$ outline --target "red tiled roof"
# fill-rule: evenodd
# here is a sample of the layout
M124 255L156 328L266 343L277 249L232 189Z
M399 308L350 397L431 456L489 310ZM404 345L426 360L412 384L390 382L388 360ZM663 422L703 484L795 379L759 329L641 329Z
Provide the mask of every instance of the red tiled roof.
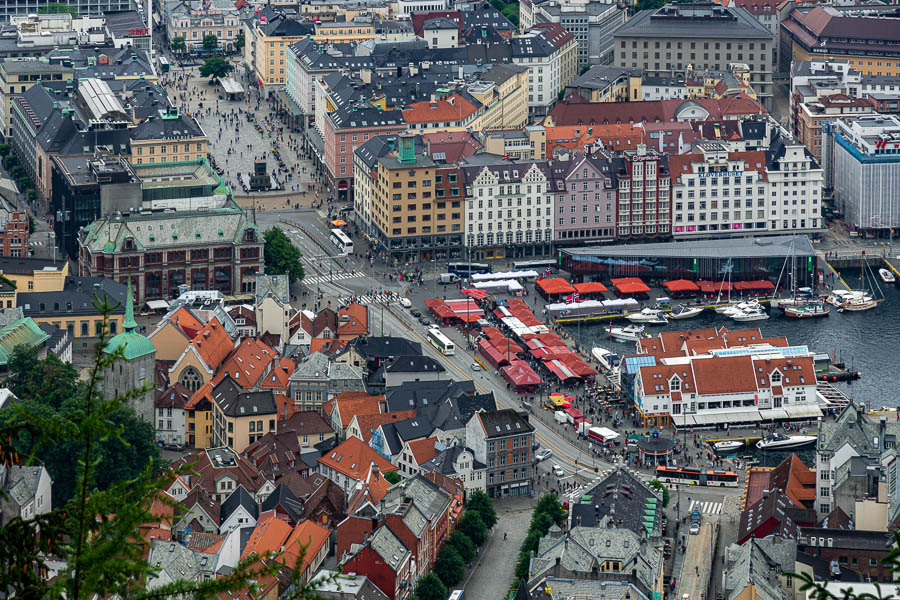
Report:
M243 338L227 357L222 364L213 380L214 387L227 375L246 390L256 387L265 374L271 363L277 358L277 352L266 344L258 340L250 338Z
M751 357L746 355L701 359L691 361L691 367L694 372L694 378L696 385L696 391L700 394L754 393L758 391L757 381L754 375L753 362Z
M410 451L416 464L420 465L430 460L438 454L434 444L438 441L438 437L429 437L408 442Z
M306 520L297 524L284 543L284 552L283 559L287 567L294 568L300 556L301 547L306 547L302 565L298 572L304 574L319 553L323 546L328 540L330 533L328 529L312 521Z
M289 524L273 515L257 524L252 533L241 555L242 560L254 553L261 556L268 552L279 552L286 541L292 532L292 528Z
M343 338L363 336L368 335L368 314L366 306L357 303L353 303L338 310L338 335Z
M372 436L372 431L387 423L401 421L407 419L413 418L417 415L415 410L405 410L403 411L397 411L375 414L359 414L351 415L351 420L355 416L357 420L357 424L364 441L368 443Z
M341 427L345 428L351 423L353 416L375 415L380 413L380 403L384 401L384 395L369 395L364 392L343 392L332 399L335 407L339 412L341 420Z
M758 102L743 95L739 94L720 99L669 100L607 103L567 102L558 103L551 111L544 123L545 126L585 125L652 122L674 122L677 111L685 103L700 104L709 114L711 119L717 120L726 114L731 116L766 114L764 107Z
M231 351L233 347L233 342L217 319L213 318L203 326L191 342L196 349L198 354L207 366L215 372Z
M266 376L260 383L259 386L262 389L287 389L290 376L293 372L296 366L295 360L289 358L283 357L278 359L277 363L273 363L271 371Z
M396 469L392 464L358 438L352 437L344 441L330 452L318 459L319 464L329 467L353 480L359 480L368 470L370 465L373 461L383 473Z
M463 121L479 109L459 94L453 94L447 97L437 100L412 103L402 111L404 120L410 124Z

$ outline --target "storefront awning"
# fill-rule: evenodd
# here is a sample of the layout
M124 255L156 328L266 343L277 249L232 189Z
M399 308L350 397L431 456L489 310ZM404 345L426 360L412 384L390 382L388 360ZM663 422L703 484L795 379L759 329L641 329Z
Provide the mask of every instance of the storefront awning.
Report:
M802 405L798 406L790 406L785 408L789 418L814 418L822 416L822 410L817 406Z

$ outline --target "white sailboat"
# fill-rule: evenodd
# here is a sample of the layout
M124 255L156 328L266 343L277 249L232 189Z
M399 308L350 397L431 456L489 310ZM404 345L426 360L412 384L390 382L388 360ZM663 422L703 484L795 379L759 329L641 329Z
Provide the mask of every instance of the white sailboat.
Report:
M878 303L872 296L868 294L866 286L866 270L865 257L861 256L861 290L851 290L851 293L845 297L839 308L842 311L858 312L870 310L876 308Z

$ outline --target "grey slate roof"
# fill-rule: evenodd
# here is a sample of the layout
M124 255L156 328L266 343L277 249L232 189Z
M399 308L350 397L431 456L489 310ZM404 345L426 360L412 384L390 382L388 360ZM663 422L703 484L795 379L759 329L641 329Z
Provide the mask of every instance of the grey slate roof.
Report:
M429 356L419 355L408 355L398 356L385 366L385 373L419 373L444 372L447 370L437 360Z
M70 315L96 315L96 309L93 305L95 293L102 299L105 293L110 299L111 303L119 303L118 307L113 310L113 314L121 314L125 312L126 286L118 282L106 278L84 277L67 277L62 291L39 292L19 292L18 297L18 304L23 307L25 317L40 317Z
M623 24L613 34L614 38L627 37L665 37L740 39L754 39L771 40L775 35L743 8L725 7L711 2L692 4L671 4L655 9L641 11Z
M410 550L389 530L387 526L381 526L375 531L370 539L369 543L371 547L385 562L390 568L396 572L410 556Z
M883 434L880 430L881 424L881 417L875 417L864 414L856 404L851 401L833 421L823 421L819 429L817 444L817 452L821 454L832 454L847 444L851 445L857 454L872 459L878 458L885 447L885 441L895 441L900 433L900 425L893 419L885 419Z
M277 408L272 390L249 392L245 392L230 376L226 376L213 390L212 395L214 401L226 416L240 418L258 415L273 415L277 414Z
M198 557L194 552L181 544L173 541L166 541L152 538L148 562L162 571L157 577L161 577L163 572L173 581L197 581L200 575L200 569Z
M20 507L33 500L37 493L38 486L44 467L40 466L18 466L14 465L10 467L0 466L0 482L3 488L17 504Z
M655 491L626 469L618 468L582 495L582 501L573 504L571 508L572 526L599 527L605 518L613 518L617 525L638 533L642 530L647 530L647 524L652 528L647 532L651 537L661 532L662 503ZM618 525L620 519L622 523Z
M785 600L786 596L775 579L774 583L770 578L771 569L775 569L779 573L785 570L792 570L796 555L796 540L780 540L778 546L753 538L742 545L733 544L726 549L724 560L725 564L725 572L723 580L723 590L726 600L734 600L750 585L754 585L756 593L761 600ZM766 545L778 551L781 546L793 548L793 552L788 555L778 552L772 557L765 550Z
M475 389L474 383L470 380L465 381L444 380L440 381L430 381L408 382L400 386L393 386L386 389L385 394L385 401L389 412L404 410L427 408L440 405L444 400L474 393Z
M256 274L256 293L257 302L270 295L278 300L283 304L287 304L290 300L288 276L285 274L267 275L263 274Z
M158 111L159 115L147 119L134 128L130 129L131 138L138 141L168 139L166 140L206 137L201 127L193 116L179 114L173 109L168 109L170 113L164 109Z
M264 501L261 506L261 511L268 511L280 508L288 514L292 521L296 523L300 521L300 515L303 509L303 504L285 484L279 484L275 489Z
M407 500L412 500L428 521L431 521L448 508L451 496L422 475L417 475L389 488L381 503L381 507L384 513L393 513Z
M448 476L457 475L455 463L460 454L467 449L461 446L455 445L442 450L435 456L419 466L423 472L436 471ZM486 466L473 458L473 469L484 469Z
M254 519L257 519L259 514L259 507L256 501L253 497L240 483L237 488L222 502L219 515L219 524L224 523L234 512L238 507L243 506Z
M337 572L326 570L320 570L315 578L310 583L310 587L318 595L328 600L388 600L388 596L384 593L364 575L356 574L351 575L343 573L335 580L323 581L333 576Z
M502 409L500 410L488 411L477 413L485 430L485 436L489 439L517 435L526 434L534 431L534 427L514 409Z
M366 360L381 359L404 355L414 355L421 354L421 343L400 337L388 336L384 337L359 337L350 343L359 355ZM380 135L377 139L384 139Z

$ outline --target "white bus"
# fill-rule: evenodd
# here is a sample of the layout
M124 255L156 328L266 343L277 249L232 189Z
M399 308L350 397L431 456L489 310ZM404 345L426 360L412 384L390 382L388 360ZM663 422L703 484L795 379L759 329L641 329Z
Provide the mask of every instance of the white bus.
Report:
M433 327L428 330L427 336L431 344L445 355L453 355L455 352L455 344L445 335L441 331L438 327Z
M339 249L343 255L348 255L353 253L353 243L347 235L340 229L332 229L330 238L332 243Z

